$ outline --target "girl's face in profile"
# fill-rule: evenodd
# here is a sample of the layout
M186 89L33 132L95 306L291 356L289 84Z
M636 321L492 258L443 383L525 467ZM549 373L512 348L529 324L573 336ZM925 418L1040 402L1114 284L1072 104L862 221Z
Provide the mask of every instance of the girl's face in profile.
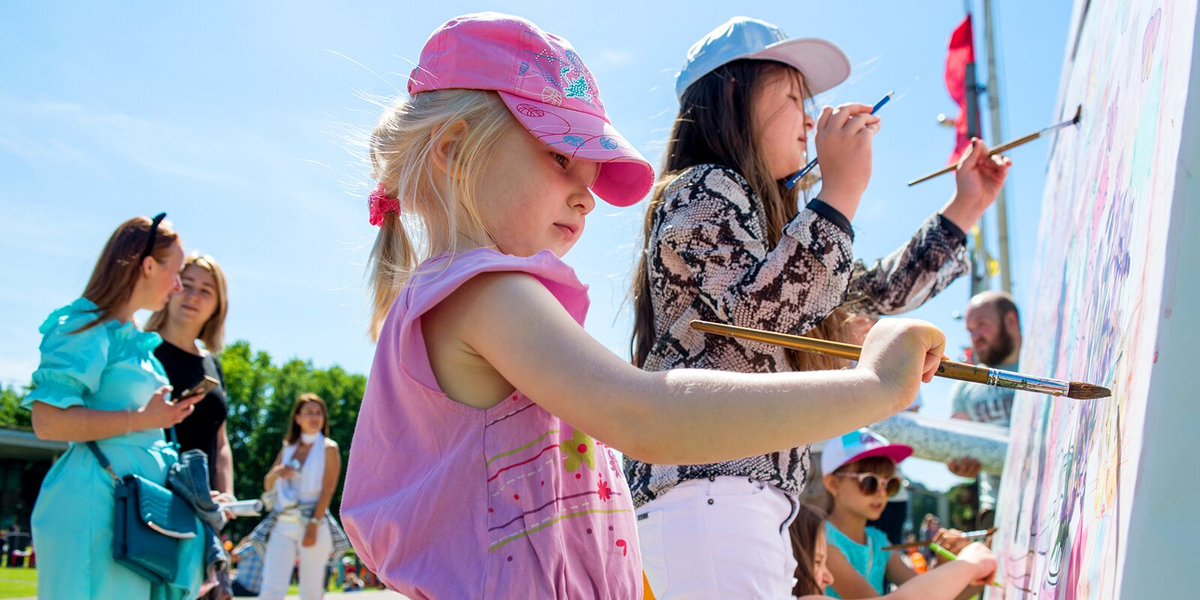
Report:
M599 163L571 158L568 153L560 152L538 140L514 120L485 169L476 191L482 219L499 251L516 256L530 256L547 249L560 257L566 254L578 240L583 231L586 217L595 207L595 201L589 189L599 174Z
M181 241L178 237L170 247L165 261L161 263L151 258L154 266L148 276L143 268L143 275L135 284L135 297L138 293L138 286L143 286L146 291L143 302L147 305L136 307L155 311L163 309L172 295L181 289L180 273L185 257Z
M755 94L752 109L752 119L756 145L760 154L764 157L773 179L782 179L800 170L807 162L808 133L815 125L815 120L804 111L803 75L793 69L789 68L765 79Z
M823 526L819 528L814 545L813 560L813 574L817 584L823 594L834 582L834 578L827 565L828 555L828 549L825 531Z

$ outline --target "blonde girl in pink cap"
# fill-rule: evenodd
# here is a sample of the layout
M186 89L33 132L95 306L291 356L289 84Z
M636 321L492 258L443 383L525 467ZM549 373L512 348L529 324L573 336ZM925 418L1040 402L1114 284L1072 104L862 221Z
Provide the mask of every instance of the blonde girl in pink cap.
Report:
M754 375L684 370L653 374L635 368L592 339L582 327L588 304L587 289L560 259L579 238L597 197L620 207L645 197L653 181L652 169L609 123L596 82L571 44L520 18L488 12L455 18L434 31L409 79L409 95L384 113L371 138L371 158L378 185L369 202L371 223L381 228L370 258L370 282L375 304L370 326L377 348L350 452L341 516L358 555L387 586L413 598L641 598L644 580L631 496L615 450L653 462L708 462L734 459L826 438L902 410L934 371L945 344L940 331L920 322L889 322L872 329L860 368L836 372Z
M957 173L958 191L940 212L929 217L907 245L868 268L853 258L851 221L871 175L872 141L881 124L869 105L853 104L825 108L816 120L805 111L813 95L834 87L849 76L850 61L836 45L817 38L788 38L776 25L737 16L694 43L675 82L681 106L666 150L665 165L646 213L643 251L633 281L634 329L632 344L634 364L648 371L700 368L746 373L779 373L803 370L798 353L759 343L707 336L688 326L695 319L804 335L844 302L863 314L899 314L916 308L969 270L963 235L994 199L1007 174L1007 159L989 160L980 142L965 153ZM624 468L634 496L648 582L658 598L777 598L789 596L795 567L787 531L808 476L808 445L776 446L758 456L730 461L648 461L633 455ZM786 184L808 161L807 144L814 137L822 173L820 193L810 202L802 203L797 189Z

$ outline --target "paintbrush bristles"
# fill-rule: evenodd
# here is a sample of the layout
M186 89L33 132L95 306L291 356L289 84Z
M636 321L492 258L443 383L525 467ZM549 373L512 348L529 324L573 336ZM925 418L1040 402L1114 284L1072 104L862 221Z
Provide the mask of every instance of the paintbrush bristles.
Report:
M1067 396L1073 399L1086 400L1102 398L1113 396L1111 391L1107 388L1101 386L1080 382L1070 382Z

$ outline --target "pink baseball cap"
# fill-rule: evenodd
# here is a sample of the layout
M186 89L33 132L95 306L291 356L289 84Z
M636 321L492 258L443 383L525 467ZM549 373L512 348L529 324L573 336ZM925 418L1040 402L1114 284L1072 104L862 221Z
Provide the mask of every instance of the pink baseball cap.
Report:
M545 32L529 21L518 17L492 12L483 12L455 17L435 30L421 52L419 63L410 74L407 91L411 94L446 89L496 90L516 119L541 142L569 157L602 163L592 191L610 204L621 207L633 205L647 195L654 183L654 170L646 160L610 123L593 76L567 40Z
M913 454L913 447L902 444L889 444L886 439L867 428L862 428L828 441L822 451L821 462L821 469L824 474L832 473L843 465L870 457L879 456L889 458L895 463L899 463Z

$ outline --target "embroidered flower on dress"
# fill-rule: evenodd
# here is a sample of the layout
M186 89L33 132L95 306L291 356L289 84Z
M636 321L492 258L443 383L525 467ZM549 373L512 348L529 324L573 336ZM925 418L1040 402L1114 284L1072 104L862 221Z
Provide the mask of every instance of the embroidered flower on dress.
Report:
M586 465L588 469L595 470L595 442L591 437L575 428L571 438L563 441L559 445L564 455L564 466L567 471L577 471L581 465Z
M598 478L598 493L600 501L606 501L610 499L612 495L612 491L610 487L602 478Z

